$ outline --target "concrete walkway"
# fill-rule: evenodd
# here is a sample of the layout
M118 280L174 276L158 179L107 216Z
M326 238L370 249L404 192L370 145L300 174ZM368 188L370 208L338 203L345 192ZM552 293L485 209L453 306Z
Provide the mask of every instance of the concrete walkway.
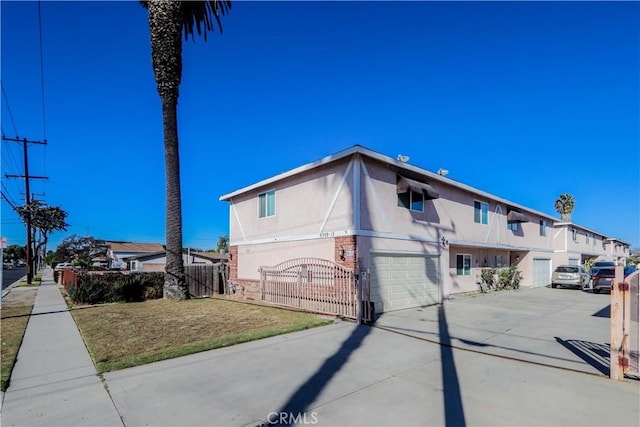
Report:
M587 357L567 343L605 343L608 321L606 296L544 289L527 290L476 297L460 297L443 305L392 313L379 319L379 327L359 326L345 322L104 374L109 393L100 381L75 324L49 271L39 291L2 409L2 426L256 426L266 424L341 426L557 426L638 426L640 421L640 389L638 381L612 382L600 371L595 357ZM598 352L604 349L592 346Z
M39 288L33 309L12 375L10 385L3 397L1 420L2 426L114 426L123 425L116 408L97 374L80 334L60 292L58 285L54 283L52 270L46 270L43 274L42 284Z

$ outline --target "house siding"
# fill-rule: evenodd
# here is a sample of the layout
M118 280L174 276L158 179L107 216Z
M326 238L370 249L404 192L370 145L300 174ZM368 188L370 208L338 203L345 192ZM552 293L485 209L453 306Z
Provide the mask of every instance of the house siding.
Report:
M273 266L292 258L311 257L327 259L357 271L369 271L372 255L391 254L429 257L437 263L442 297L446 298L451 294L477 291L482 267L515 266L523 273L522 286L533 286L535 260L547 260L552 268L578 258L581 263L590 258L624 258L629 246L570 222L566 222L451 180L363 149L352 149L352 154L316 166L304 167L255 185L248 190L235 192L227 198L230 202L231 279L255 288L261 266ZM424 201L422 212L398 207L397 180L399 176L428 183L441 197ZM258 218L258 194L275 189L275 216ZM471 254L471 275L458 275L456 267L457 253ZM476 201L488 204L488 220L485 224L474 222L474 205ZM509 229L507 216L510 210L520 212L528 221L519 223L516 230ZM540 234L540 220L547 223L546 235ZM579 231L577 241L573 241L571 234L573 227ZM537 271L537 282L546 280ZM340 248L346 252L343 260L339 255Z

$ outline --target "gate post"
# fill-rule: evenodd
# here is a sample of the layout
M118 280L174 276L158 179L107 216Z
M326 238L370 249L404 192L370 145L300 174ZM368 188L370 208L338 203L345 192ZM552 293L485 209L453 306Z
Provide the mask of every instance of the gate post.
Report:
M624 374L625 368L629 366L628 349L628 325L625 324L628 316L624 313L629 311L629 303L630 299L627 285L624 280L624 276L623 267L617 266L615 269L615 277L611 283L611 331L610 354L610 379L624 380Z

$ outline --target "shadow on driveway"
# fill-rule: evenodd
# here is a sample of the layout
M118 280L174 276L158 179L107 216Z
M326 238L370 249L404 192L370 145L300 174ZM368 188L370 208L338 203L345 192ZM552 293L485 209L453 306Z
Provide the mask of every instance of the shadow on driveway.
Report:
M564 340L558 337L554 337L557 342L603 374L608 377L610 373L610 344L601 344L580 340Z
M277 420L268 420L268 424L287 426L293 423L288 421L293 419L297 416L302 416L336 374L342 369L353 353L362 343L365 338L371 331L371 327L364 325L360 325L355 328L351 334L331 357L327 358L320 368L303 384L290 396L288 400L277 412L278 415L283 414L288 415L273 423Z

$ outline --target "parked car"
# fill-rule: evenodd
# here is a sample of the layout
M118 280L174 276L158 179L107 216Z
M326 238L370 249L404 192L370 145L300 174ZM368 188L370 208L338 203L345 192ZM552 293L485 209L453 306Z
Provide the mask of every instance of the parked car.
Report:
M611 283L615 276L615 268L608 267L610 268L601 268L592 279L593 283L592 285L594 293L599 293L602 291L611 291ZM624 277L628 276L636 271L636 266L628 266L624 268Z
M70 263L69 263L63 262L65 263L60 263L55 266L54 270L56 271L60 271L64 269L72 269L73 267L74 266Z
M559 286L575 287L581 289L588 285L590 277L582 266L574 265L559 265L552 274L551 285L552 288Z
M596 261L591 265L590 270L590 274L592 278L594 277L601 268L613 268L616 266L615 262L611 261Z

